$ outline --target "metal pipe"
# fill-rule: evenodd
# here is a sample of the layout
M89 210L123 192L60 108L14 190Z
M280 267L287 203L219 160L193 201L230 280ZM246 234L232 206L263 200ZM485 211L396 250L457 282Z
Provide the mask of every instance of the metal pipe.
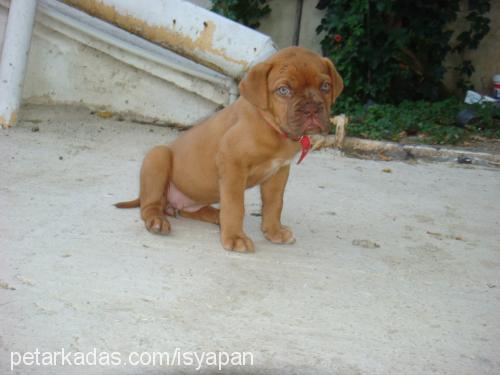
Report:
M21 101L22 91L27 64L37 5L37 0L11 0L5 33L0 65L0 125L6 128L15 124Z
M295 25L294 30L293 45L299 45L300 39L300 35L301 23L303 8L303 0L297 0L296 10L296 14Z

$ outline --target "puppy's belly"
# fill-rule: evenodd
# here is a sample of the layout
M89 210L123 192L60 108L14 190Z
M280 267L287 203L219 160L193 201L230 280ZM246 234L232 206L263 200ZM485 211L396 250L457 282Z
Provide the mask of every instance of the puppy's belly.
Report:
M170 209L181 210L189 212L195 212L205 206L205 204L200 204L194 201L181 192L171 181L170 181L167 196L167 201L168 203L167 208L167 212Z

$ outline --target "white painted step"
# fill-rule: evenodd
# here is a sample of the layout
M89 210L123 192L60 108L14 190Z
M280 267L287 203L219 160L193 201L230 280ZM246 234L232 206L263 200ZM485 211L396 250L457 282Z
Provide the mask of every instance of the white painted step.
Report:
M173 50L193 60L212 67L233 78L240 79L251 65L258 61L262 61L276 52L276 46L270 37L185 0L149 0L145 1L131 0L65 0L64 2L83 10L101 19L105 20L165 47Z

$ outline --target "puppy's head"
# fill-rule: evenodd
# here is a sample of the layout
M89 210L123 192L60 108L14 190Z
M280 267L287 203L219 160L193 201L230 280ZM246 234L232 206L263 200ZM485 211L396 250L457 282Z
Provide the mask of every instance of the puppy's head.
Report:
M259 109L270 112L276 124L291 138L297 138L305 134L327 133L329 129L329 116L330 108L343 89L343 81L330 60L322 57L312 51L298 47L290 47L282 50L263 63L259 63L250 70L247 75L240 83L240 92L243 97Z

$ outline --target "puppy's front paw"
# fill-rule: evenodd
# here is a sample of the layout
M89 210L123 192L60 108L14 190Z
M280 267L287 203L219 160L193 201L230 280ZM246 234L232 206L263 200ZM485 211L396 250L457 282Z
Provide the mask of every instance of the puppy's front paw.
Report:
M162 216L154 216L150 217L145 220L145 225L148 231L152 232L150 233L165 235L170 233L170 224L166 218Z
M222 245L225 249L230 251L245 252L254 252L254 246L253 242L249 237L242 233L240 234L222 236L221 239Z
M276 230L263 230L264 235L266 239L273 243L280 244L291 244L295 242L295 238L293 232L289 229L285 227L282 226L282 227Z

